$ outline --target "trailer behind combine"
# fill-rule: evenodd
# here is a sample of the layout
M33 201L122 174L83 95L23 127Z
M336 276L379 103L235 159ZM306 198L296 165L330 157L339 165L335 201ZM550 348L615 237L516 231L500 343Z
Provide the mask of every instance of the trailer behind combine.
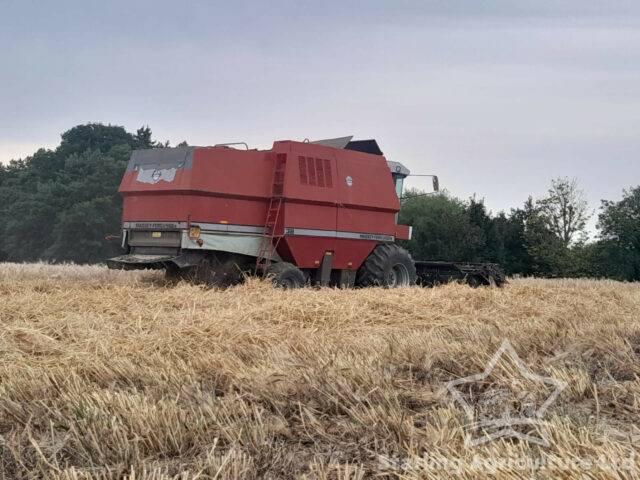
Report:
M107 260L109 268L130 269L153 268L166 270L168 277L225 286L239 282L247 274L270 276L277 285L294 288L308 284L345 287L378 285L392 287L414 285L418 279L424 286L457 279L476 285L494 283L500 286L505 280L498 266L487 264L416 262L395 240L411 239L411 227L397 224L403 181L411 172L399 162L386 161L375 140L353 141L351 137L314 142L279 141L269 150L239 150L226 145L210 147L183 147L133 151L119 191L124 196L122 245L126 254Z

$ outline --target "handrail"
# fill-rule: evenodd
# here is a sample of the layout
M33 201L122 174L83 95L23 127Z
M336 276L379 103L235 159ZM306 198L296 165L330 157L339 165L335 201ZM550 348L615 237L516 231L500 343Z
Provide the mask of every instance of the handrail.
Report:
M248 144L245 142L228 142L230 143L225 143L215 144L214 147L223 146L239 145L243 145L245 146L247 151L249 150Z

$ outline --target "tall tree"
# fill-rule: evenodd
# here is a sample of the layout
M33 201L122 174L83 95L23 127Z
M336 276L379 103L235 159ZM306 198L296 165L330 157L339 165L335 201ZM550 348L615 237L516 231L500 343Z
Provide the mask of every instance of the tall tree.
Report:
M87 151L93 151L98 150L103 153L109 151L114 145L127 144L133 148L138 147L138 138L128 132L121 126L104 125L99 123L90 123L85 125L79 125L68 130L61 135L62 140L60 145L56 150L58 157L63 159L72 154L81 154Z
M551 222L549 217L541 213L539 208L535 207L527 217L524 234L524 244L526 249L532 260L532 273L536 275L547 277L563 277L568 276L569 268L569 250L561 238L558 237Z
M465 259L476 262L488 260L492 255L489 250L488 241L492 224L491 216L487 210L483 200L477 200L474 196L469 199L464 206L464 211L467 217L469 224L469 230L466 245Z
M577 179L559 178L552 181L551 186L546 197L538 201L539 213L547 218L550 228L567 248L575 239L586 240L586 223L589 218L588 205L583 192L578 188Z

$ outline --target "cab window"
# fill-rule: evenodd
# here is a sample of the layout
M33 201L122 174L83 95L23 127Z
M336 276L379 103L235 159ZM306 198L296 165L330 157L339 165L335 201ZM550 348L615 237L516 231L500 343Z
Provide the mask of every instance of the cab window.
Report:
M395 185L396 193L399 199L402 197L403 188L404 176L396 174L393 174L393 177Z

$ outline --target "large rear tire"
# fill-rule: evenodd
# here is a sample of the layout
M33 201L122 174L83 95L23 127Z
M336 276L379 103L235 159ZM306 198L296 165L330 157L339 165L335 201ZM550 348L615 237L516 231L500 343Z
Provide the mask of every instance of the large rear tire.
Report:
M388 288L411 286L415 284L417 278L415 265L409 253L404 249L395 244L379 244L373 251L358 270L356 278L356 286L382 286Z
M275 263L271 263L267 271L267 275L270 276L274 286L286 289L294 289L303 287L306 282L305 275L299 268L292 264L287 262L279 262Z

